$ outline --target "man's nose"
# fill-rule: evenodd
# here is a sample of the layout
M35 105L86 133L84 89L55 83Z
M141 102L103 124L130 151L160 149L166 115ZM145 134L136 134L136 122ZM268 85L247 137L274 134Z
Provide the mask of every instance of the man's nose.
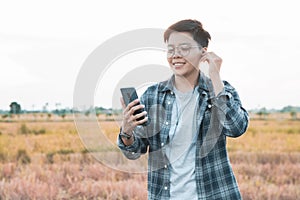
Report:
M181 57L181 56L180 52L178 48L176 48L175 47L174 52L173 58Z

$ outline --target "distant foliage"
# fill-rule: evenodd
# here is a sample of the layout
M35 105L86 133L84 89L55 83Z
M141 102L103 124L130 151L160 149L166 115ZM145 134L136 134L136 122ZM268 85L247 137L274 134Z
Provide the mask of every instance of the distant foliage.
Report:
M291 111L290 114L291 118L295 120L297 119L297 112L295 111Z
M300 107L294 106L292 106L288 105L290 106L286 106L281 109L281 112L285 113L296 112L300 112Z
M268 110L264 107L265 108L261 108L257 113L260 117L262 119L266 119L266 118L269 114Z

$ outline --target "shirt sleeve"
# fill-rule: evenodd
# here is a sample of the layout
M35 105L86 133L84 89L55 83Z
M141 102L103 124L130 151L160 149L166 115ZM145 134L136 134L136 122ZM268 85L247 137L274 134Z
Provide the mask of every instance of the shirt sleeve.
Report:
M132 144L128 146L125 145L122 140L120 134L118 137L117 144L119 148L120 148L123 153L128 159L133 159L131 160L138 159L140 157L139 146L138 138L135 137L133 133L134 140L133 144Z
M212 103L216 110L217 108L217 116L223 127L222 132L226 135L230 137L237 137L241 135L247 130L249 118L248 112L242 107L240 99L238 94L236 91L228 82L224 81L224 87L223 89L217 96L212 98Z

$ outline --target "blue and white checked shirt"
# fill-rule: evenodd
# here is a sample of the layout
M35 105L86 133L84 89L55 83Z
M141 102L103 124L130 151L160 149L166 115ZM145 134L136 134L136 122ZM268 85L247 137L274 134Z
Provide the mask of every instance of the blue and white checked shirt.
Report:
M243 134L247 130L249 117L247 112L242 106L238 95L236 91L228 82L224 81L224 88L222 92L215 97L211 81L201 72L198 82L199 102L198 101L196 121L198 128L198 135L196 144L196 162L195 171L197 191L196 195L199 199L231 199L229 200L241 199L241 197L237 183L231 167L226 149L226 137L237 137ZM173 87L174 74L169 80L150 86L141 97L141 103L145 105L145 109L148 114L148 123L144 126L138 126L134 132L134 143L129 146L125 146L119 136L118 141L118 145L124 154L129 159L136 159L147 152L149 153L148 160L148 199L155 200L162 200L169 199L170 195L170 172L169 168L171 164L167 159L165 148L169 143L169 134L171 123L172 109L175 99Z

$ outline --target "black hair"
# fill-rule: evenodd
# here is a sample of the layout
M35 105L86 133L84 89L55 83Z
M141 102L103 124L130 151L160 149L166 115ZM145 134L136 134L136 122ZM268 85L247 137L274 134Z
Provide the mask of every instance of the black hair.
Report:
M187 32L191 34L193 38L197 43L203 47L208 47L209 41L211 38L210 34L205 30L203 28L202 23L196 20L189 19L183 20L182 20L170 26L164 33L164 41L167 42L172 32Z

